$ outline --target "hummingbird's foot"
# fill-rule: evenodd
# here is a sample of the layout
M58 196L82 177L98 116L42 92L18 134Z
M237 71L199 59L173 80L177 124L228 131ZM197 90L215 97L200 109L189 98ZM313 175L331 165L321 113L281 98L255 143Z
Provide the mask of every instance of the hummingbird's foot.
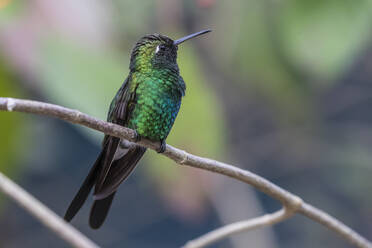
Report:
M159 153L164 153L164 152L166 149L166 144L165 140L161 140L160 142L160 146L156 151Z
M134 142L136 142L136 143L140 141L141 140L141 136L137 133L138 132L134 130L135 133L134 138Z

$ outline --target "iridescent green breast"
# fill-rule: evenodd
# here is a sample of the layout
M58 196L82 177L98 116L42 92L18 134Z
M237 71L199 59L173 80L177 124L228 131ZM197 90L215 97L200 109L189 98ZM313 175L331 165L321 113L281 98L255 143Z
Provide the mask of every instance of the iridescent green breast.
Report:
M154 72L150 75L141 73L133 73L132 78L131 86L136 93L136 101L134 108L128 121L128 127L135 129L140 136L148 138L152 140L162 140L167 137L172 127L179 110L181 104L181 100L184 90L184 84L182 78L176 73L166 70L161 70L163 71Z

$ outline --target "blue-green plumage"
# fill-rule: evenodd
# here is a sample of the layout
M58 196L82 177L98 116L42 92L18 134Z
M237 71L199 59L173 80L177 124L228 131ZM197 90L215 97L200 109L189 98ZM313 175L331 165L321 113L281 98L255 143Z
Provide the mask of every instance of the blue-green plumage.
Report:
M137 100L128 122L128 127L136 130L139 135L148 139L160 141L165 139L168 135L175 120L181 104L181 98L184 94L184 84L182 79L177 73L171 72L167 73L158 73L162 75L156 76L156 75L151 77L141 76L142 75L136 76L137 80L140 81L136 89L137 96Z
M108 121L133 129L137 132L139 138L145 138L155 141L160 141L162 145L159 152L163 152L165 147L165 141L172 127L181 105L181 99L185 93L185 84L179 73L179 69L176 61L178 45L186 40L211 31L206 30L185 37L175 41L163 35L155 34L145 36L139 40L132 51L130 65L130 73L111 103L108 115ZM102 150L100 154L80 189L70 205L65 215L65 220L70 221L82 206L93 187L95 200L90 215L90 224L92 228L100 228L107 214L119 184L129 176L144 153L146 149L135 144L106 134L103 141Z

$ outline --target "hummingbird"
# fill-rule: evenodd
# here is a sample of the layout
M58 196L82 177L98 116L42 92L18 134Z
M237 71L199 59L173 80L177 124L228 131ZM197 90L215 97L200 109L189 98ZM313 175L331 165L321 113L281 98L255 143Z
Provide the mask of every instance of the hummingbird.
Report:
M211 32L211 30L203 30L176 40L163 35L157 34L145 35L136 43L131 53L129 69L129 74L111 102L108 113L107 121L132 129L136 132L137 141L144 138L161 143L157 152L161 153L165 151L166 145L165 141L172 127L180 108L182 98L185 94L186 86L184 80L180 75L177 60L177 51L180 44L195 37ZM90 212L89 223L92 229L98 229L103 223L107 215L114 197L120 184L130 175L147 149L133 142L108 135L104 135L101 152L89 172L78 192L67 209L64 219L69 223L85 202L93 187L94 191L93 196L94 202Z

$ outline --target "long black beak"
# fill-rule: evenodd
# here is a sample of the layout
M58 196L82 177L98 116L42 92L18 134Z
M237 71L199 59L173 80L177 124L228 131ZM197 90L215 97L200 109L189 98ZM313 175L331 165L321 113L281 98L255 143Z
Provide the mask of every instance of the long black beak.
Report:
M198 36L211 32L213 30L208 29L207 30L203 30L189 35L176 40L172 43L175 45L178 45L184 42L185 41Z

